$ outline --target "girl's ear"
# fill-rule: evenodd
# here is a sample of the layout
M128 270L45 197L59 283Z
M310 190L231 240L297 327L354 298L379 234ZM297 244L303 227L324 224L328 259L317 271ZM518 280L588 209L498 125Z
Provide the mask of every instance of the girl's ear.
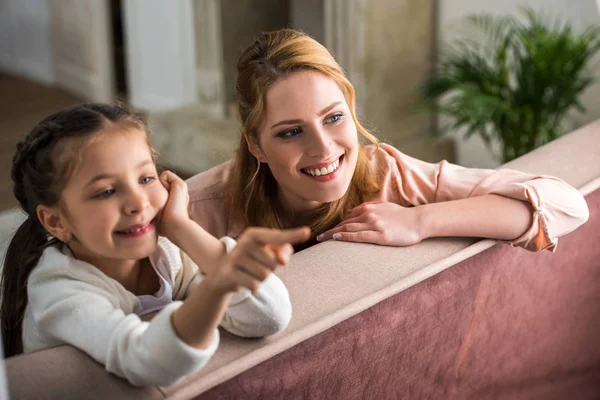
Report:
M60 211L58 207L50 207L43 205L38 205L37 210L37 217L46 230L54 237L64 243L68 242L73 238L73 234L68 228L67 222L64 216Z
M260 162L266 163L267 162L258 145L247 133L244 129L242 129L242 133L245 139L250 153Z

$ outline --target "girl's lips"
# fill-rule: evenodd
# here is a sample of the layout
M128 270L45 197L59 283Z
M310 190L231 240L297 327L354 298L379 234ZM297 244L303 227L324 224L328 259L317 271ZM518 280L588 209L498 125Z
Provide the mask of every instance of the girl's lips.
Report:
M115 231L115 235L116 234L122 237L129 238L141 237L151 232L155 229L154 221L151 222L145 225L135 225L124 230L120 231Z

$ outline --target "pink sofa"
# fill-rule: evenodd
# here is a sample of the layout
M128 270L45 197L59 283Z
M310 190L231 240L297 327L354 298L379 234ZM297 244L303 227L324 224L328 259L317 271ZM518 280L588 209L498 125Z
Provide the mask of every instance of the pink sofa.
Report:
M260 340L245 340L223 333L221 348L205 368L175 386L135 388L104 371L101 366L76 349L65 346L7 359L9 390L14 399L148 398L167 399L357 399L361 398L528 399L600 399L600 189L600 154L594 149L600 145L600 122L593 123L506 165L520 170L559 176L585 193L590 210L590 221L576 231L559 240L557 252L532 253L490 240L435 239L407 248L327 242L296 254L290 266L279 274L289 289L295 313L289 328L283 334Z

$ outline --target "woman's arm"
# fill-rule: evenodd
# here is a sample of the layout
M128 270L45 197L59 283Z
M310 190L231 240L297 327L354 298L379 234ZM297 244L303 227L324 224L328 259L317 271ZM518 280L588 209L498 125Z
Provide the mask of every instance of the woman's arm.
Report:
M510 241L518 238L524 234L531 225L532 209L528 203L496 195L484 195L476 197L428 204L415 207L404 207L390 202L377 202L365 203L352 210L350 217L335 228L320 236L319 240L333 239L347 241L366 242L396 246L406 246L415 244L427 238L448 236L457 237L484 237Z
M584 198L578 191L558 178L528 174L508 169L492 170L466 168L443 161L437 164L430 164L405 155L388 145L381 145L389 159L387 184L382 189L382 198L393 200L366 203L353 209L346 220L336 227L320 236L319 240L331 239L357 241L400 246L414 244L426 237L447 236L466 236L485 237L510 241L511 244L535 251L544 249L553 250L557 243L557 238L575 229L588 219L588 209Z
M417 206L414 210L420 214L419 233L420 239L449 236L494 238L509 241L515 240L523 235L531 225L532 221L533 209L529 203L497 195L485 195L476 197Z

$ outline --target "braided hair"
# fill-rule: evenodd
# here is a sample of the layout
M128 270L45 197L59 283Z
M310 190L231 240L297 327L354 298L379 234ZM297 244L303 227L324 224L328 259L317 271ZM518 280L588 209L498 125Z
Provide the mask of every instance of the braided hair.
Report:
M147 132L146 126L141 117L123 105L118 104L114 105L91 103L77 105L51 115L35 126L17 146L13 159L11 173L14 195L28 219L17 229L11 240L6 255L0 284L1 288L0 320L5 356L8 357L23 352L22 333L22 324L27 302L27 282L30 274L37 264L45 248L59 241L50 237L37 216L38 205L53 206L58 205L61 193L73 167L74 155L65 156L64 138L85 138L100 131L108 124L113 123L140 129Z

